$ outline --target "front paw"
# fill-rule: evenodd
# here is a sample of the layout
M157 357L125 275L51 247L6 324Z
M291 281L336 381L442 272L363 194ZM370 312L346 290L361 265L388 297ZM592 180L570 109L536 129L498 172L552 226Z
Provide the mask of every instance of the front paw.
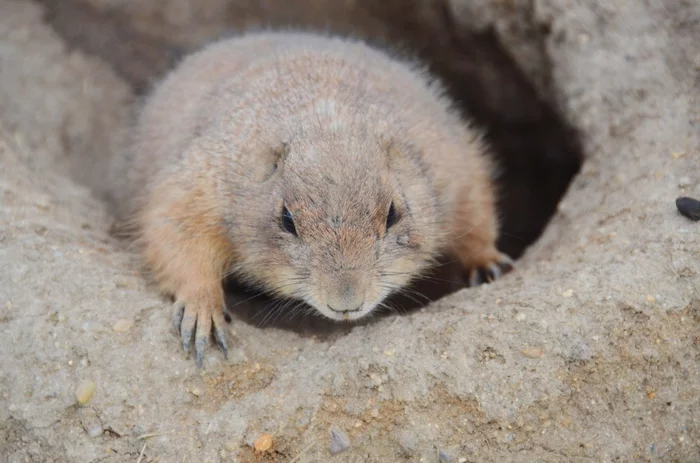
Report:
M467 282L469 287L473 287L485 283L489 283L499 278L503 275L511 271L514 267L514 262L510 257L502 253L497 252L491 257L486 259L482 262L475 265L470 268L467 273Z
M190 300L177 299L173 307L173 325L181 340L183 350L189 355L193 340L197 367L201 368L203 364L203 354L209 338L210 334L214 334L214 339L226 358L228 353L224 326L225 324L223 309L223 304L218 304L195 298Z

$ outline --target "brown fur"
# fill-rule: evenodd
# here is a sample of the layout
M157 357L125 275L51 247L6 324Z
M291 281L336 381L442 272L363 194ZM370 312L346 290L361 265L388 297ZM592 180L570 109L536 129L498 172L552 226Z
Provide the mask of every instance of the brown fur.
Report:
M117 161L112 196L123 220L133 222L144 259L162 289L176 295L178 307L185 306L181 326L196 327L198 342L221 323L223 302L221 279L230 272L272 294L303 300L328 317L349 320L364 316L426 269L441 254L454 254L468 270L488 269L508 260L494 248L497 230L489 163L480 136L465 124L419 66L396 60L359 42L299 33L259 33L217 42L186 59L153 93L142 111L131 152ZM282 207L290 210L298 237L281 228ZM387 230L387 213L392 202L399 220Z

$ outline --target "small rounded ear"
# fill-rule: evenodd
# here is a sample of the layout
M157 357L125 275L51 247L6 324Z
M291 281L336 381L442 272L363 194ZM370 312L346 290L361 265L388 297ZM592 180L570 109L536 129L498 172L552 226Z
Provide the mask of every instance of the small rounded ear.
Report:
M268 173L264 180L267 181L274 177L276 173L282 169L287 156L290 150L290 145L286 140L273 147L267 154L268 158L265 163L269 168Z
M381 148L386 154L386 165L390 171L397 173L402 170L402 163L401 159L405 156L404 152L406 148L402 144L402 143L392 138L382 136L379 141Z
M410 143L387 138L381 138L380 143L381 147L387 154L387 162L392 171L397 172L415 172L417 170L424 173L427 168L420 153L420 148Z
M387 153L388 159L391 162L395 160L397 156L399 156L401 152L401 149L398 144L394 139L382 136L381 135L379 142L382 150Z
M290 150L290 144L284 140L277 148L275 151L276 160L275 163L275 168L278 168L285 160Z

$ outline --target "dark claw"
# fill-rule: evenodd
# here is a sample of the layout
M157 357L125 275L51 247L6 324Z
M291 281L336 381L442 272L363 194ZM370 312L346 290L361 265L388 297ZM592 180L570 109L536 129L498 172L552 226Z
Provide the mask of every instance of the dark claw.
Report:
M184 303L176 303L174 307L172 319L173 326L177 334L180 335L181 333L181 326L184 315L185 307Z
M479 285L485 282L485 276L484 269L480 268L475 268L477 269L473 269L469 272L468 285L470 287L474 287Z
M480 268L477 270L478 278L478 283L476 284L482 284L490 281L489 277L488 270L484 268Z
M223 353L225 359L228 359L228 350L226 340L225 333L221 327L214 321L214 326L212 331L214 336L215 341Z
M492 280L496 280L500 278L503 274L499 265L494 264L489 267L489 273Z
M196 325L196 315L184 315L181 326L181 340L183 349L188 355L190 352L190 348L194 336Z
M198 337L195 342L195 353L196 363L197 367L201 369L203 366L203 356L206 345L206 338Z
M509 261L502 261L497 263L498 266L501 271L502 274L506 274L514 269L514 265L512 261L508 260Z

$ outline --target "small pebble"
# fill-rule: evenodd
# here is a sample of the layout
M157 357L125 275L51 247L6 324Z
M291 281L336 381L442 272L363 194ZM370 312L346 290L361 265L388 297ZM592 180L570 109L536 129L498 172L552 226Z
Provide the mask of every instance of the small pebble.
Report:
M123 277L117 277L114 281L115 286L118 288L127 288L129 285L129 280Z
M51 204L51 199L49 196L45 195L40 195L42 196L37 196L35 199L35 204L38 208L43 209L48 209Z
M438 457L439 463L450 463L452 460L449 455L448 455L444 452L440 450L438 450Z
M104 431L102 426L100 425L96 425L92 427L87 431L89 437L94 438L98 437L102 435Z
M377 408L373 408L370 412L370 416L372 416L374 418L378 418L379 416L379 410Z
M330 428L331 437L330 452L334 455L342 452L346 450L350 447L350 438L345 432L334 425L333 424Z
M543 351L541 348L537 347L526 347L521 350L522 355L523 355L528 358L532 359L541 358L543 355Z
M700 220L700 201L689 197L681 197L676 200L676 205L679 212L686 217L692 220L696 221Z
M28 260L32 261L36 261L40 259L41 255L38 251L34 250L30 250L25 253L25 258Z
M134 323L132 320L124 319L119 319L113 326L113 330L116 332L121 333L125 333L127 332L133 327Z
M96 383L90 380L86 380L81 383L76 390L75 393L76 398L79 404L84 404L88 402L91 398L93 394L96 389Z
M568 298L572 297L573 293L573 289L568 289L562 293L562 296Z
M263 434L257 438L253 441L254 449L258 452L265 452L269 450L272 446L272 438L270 434Z

